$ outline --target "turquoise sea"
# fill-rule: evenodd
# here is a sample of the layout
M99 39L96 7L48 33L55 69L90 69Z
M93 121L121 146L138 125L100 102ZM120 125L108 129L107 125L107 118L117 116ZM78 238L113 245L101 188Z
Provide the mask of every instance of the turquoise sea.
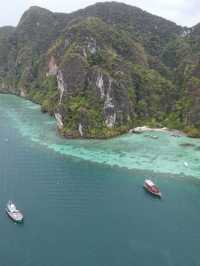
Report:
M139 135L128 134L111 140L65 140L58 136L54 119L40 112L40 107L23 99L7 95L0 95L0 266L133 266L200 266L200 258L200 140L189 139L185 137L175 138L165 133L154 133L159 139L150 139L143 134ZM9 220L4 211L6 202L11 198L23 212L25 216L24 224L18 225ZM156 199L144 191L142 187L145 177L150 177L159 185L164 196L162 200Z

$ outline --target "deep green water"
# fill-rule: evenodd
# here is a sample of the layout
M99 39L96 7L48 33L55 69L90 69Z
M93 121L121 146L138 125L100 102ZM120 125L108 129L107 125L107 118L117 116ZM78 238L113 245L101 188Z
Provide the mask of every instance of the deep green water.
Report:
M153 140L141 135L127 135L112 140L104 141L63 140L57 136L55 128L55 121L47 115L41 114L38 106L14 96L0 95L0 235L0 266L7 266L118 266L200 266L200 260L200 153L200 140L193 140L186 138L174 138L166 134L158 134L159 140ZM8 199L13 199L24 212L26 222L22 225L13 224L4 213L4 208ZM165 197L161 200L154 199L144 191L142 187L144 178L149 176L158 183Z

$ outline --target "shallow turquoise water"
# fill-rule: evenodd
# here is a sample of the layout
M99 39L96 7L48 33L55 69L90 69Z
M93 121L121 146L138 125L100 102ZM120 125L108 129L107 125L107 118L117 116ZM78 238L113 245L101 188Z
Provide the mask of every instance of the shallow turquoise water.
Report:
M66 265L75 266L127 266L131 265L146 266L200 266L200 260L199 252L200 240L199 226L200 222L200 182L199 177L200 141L186 138L174 138L166 134L158 134L159 140L154 140L147 138L143 135L126 135L112 140L90 141L61 139L56 133L55 121L47 115L41 114L39 106L14 96L0 95L0 102L0 217L0 257L2 266L18 265L23 266L62 266ZM13 224L4 213L4 207L8 199L13 199L24 212L25 216L25 222L23 226ZM164 196L163 200L154 199L142 189L143 179L148 176L152 177L160 186ZM183 163L188 162L188 167Z
M44 146L60 154L71 156L81 159L88 160L93 162L102 163L113 166L125 167L129 169L133 169L150 170L155 172L179 174L187 176L192 176L200 178L200 140L196 140L185 137L175 138L165 133L152 133L160 138L158 140L147 138L145 133L141 135L128 134L121 137L110 140L66 140L59 137L56 130L55 120L47 115L41 114L39 106L25 100L11 96L5 95L0 96L0 112L5 114L14 128L26 139L38 145Z

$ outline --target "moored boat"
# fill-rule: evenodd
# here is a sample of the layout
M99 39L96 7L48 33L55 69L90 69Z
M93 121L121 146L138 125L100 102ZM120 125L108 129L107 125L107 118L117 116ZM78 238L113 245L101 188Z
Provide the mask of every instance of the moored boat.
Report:
M153 135L147 134L143 136L146 137L153 139L158 139L160 137Z
M144 188L150 193L156 196L161 197L162 197L162 195L159 188L154 184L152 180L148 179L145 179L144 184Z
M23 213L22 215L21 211L17 210L17 209L15 205L12 201L9 201L6 206L6 212L11 219L15 222L19 223L23 222Z

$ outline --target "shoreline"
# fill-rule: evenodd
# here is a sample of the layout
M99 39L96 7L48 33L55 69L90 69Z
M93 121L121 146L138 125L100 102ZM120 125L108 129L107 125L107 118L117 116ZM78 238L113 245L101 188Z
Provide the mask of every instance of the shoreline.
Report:
M145 132L161 132L170 134L171 136L178 137L188 137L186 136L188 135L183 132L179 130L174 129L170 129L166 127L160 128L152 128L145 126L141 126L143 127L136 127L132 129L129 130L129 133L137 134L141 134Z
M69 137L63 136L60 132L60 128L61 124L60 123L58 127L58 120L55 115L56 114L52 115L48 112L47 112L49 115L54 117L60 137L62 137L66 139L87 139L87 140L91 139L96 140L100 140L105 139L103 140L109 139L113 139L117 137L123 136L123 135L128 133L137 134L141 134L147 132L160 132L169 134L174 137L190 137L188 134L187 134L182 131L175 129L170 129L166 127L158 128L152 128L145 126L140 126L127 130L128 131L121 134L117 134L109 137L103 137L105 136L99 137L71 137L73 136ZM33 101L34 100L28 97L25 97L21 95L16 93L0 91L0 94L5 95L12 95L29 101L40 106L41 108L41 104L37 102ZM191 137L192 138L197 138L195 137ZM43 113L42 111L41 109L41 113Z

